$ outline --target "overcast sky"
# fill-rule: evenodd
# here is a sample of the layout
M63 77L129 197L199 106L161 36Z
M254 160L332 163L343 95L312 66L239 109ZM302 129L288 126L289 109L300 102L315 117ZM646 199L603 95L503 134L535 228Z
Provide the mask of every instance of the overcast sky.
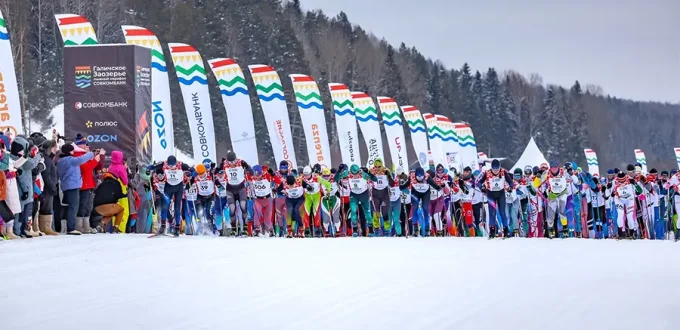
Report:
M330 17L344 10L352 22L397 46L402 42L415 47L427 57L441 60L448 68L460 68L465 61L475 70L483 71L492 66L501 72L511 68L523 74L540 73L545 82L570 86L577 79L583 84L599 84L606 94L637 100L680 102L680 0L481 0L473 1L451 0L300 0L305 9L321 9Z

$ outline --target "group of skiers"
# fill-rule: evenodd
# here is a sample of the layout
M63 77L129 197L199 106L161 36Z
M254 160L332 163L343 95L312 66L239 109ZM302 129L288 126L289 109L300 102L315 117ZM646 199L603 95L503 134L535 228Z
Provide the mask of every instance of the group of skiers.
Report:
M592 176L571 162L560 166L558 162L508 171L502 168L498 160L491 160L490 167L464 168L461 174L454 168L431 164L427 170L419 167L407 173L401 167L393 171L385 167L381 159L375 159L371 168L342 164L335 168L327 168L318 164L297 169L284 160L277 168L248 164L231 152L219 164L207 161L192 167L177 161L174 156L147 167L152 177L149 187L154 193L154 207L159 219L157 233L151 236L188 234L195 235L304 237L367 236L457 236L509 237L666 239L671 235L680 237L675 219L680 211L680 173L651 170L648 174L642 173L640 165L630 165L623 171L616 169L609 170L606 177Z

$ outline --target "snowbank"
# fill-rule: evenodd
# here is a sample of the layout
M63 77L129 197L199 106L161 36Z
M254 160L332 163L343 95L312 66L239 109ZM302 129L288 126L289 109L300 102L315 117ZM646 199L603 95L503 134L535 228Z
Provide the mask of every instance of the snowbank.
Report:
M64 132L64 104L60 104L51 110L51 114L53 118L53 125L50 127L48 127L41 132L47 137L52 137L52 130L56 128L59 133L70 139L76 136L71 132ZM177 149L176 148L175 154L178 160L184 163L190 164L194 164L193 158ZM33 121L31 123L31 129L34 131L38 129L43 124Z
M680 264L673 261L680 245L666 241L616 241L521 239L497 240L449 238L245 239L190 237L149 239L141 235L100 235L78 237L53 237L0 243L0 275L5 289L0 304L4 329L278 329L513 329L534 330L557 329L674 329L680 302Z

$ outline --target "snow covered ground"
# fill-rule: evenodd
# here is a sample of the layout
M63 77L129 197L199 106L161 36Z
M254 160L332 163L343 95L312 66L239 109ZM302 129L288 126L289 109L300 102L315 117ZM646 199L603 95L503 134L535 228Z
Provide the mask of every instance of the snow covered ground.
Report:
M3 282L0 309L3 329L278 329L521 329L525 330L570 329L676 329L680 307L680 265L677 261L680 244L663 241L612 241L521 239L499 240L444 238L243 239L192 237L148 239L141 235L100 235L78 237L57 237L0 242L0 278Z
M48 127L42 132L46 137L51 138L52 136L52 129L56 128L59 133L69 138L74 138L77 133L69 132L64 132L64 104L60 104L51 110L51 114L53 118L53 125L50 127ZM194 161L192 157L176 149L175 153L178 160L181 162L189 164L194 164ZM30 126L33 131L37 130L41 127L40 123L32 121Z

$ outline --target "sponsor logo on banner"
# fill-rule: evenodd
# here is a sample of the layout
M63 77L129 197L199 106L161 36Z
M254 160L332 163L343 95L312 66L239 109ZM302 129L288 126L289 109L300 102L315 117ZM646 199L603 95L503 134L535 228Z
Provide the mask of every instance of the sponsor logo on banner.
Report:
M286 143L283 129L283 125L281 120L276 120L277 135L277 139L281 145L283 153L283 157L285 160L289 160L290 158L289 152Z
M205 127L203 123L203 117L199 100L198 93L192 93L192 100L194 108L194 115L197 122L197 129L199 136L199 142L201 149L202 154L200 155L203 157L209 157L209 151L208 142L205 133Z
M321 143L320 132L318 125L314 124L311 126L312 132L314 147L316 151L316 162L322 164L324 163L323 148Z
M400 138L398 137L397 136L394 140L395 142L396 148L398 152L398 156L399 166L402 166L402 168L404 164L403 162L402 155L401 157L402 146L400 142Z
M83 109L106 108L128 108L128 102L122 101L112 101L110 102L76 102L74 106L76 110Z
M75 66L75 81L78 88L84 89L93 86L105 86L126 85L127 74L125 66Z
M86 126L87 128L98 127L117 127L118 125L118 121L99 121L91 122L93 121L88 121L86 122Z
M75 82L77 87L83 89L90 87L92 82L92 71L90 66L75 66Z
M143 86L151 86L151 72L150 68L146 68L141 66L137 66L136 69L136 75L135 79L137 88L138 87Z
M377 140L375 139L370 139L369 142L368 150L369 156L369 166L371 166L372 168L375 159L380 157L379 146L378 148Z
M118 135L110 134L92 134L94 135L88 135L86 140L90 143L95 142L107 143L108 142L118 142Z
M9 104L7 101L6 86L5 86L2 72L0 72L0 123L10 122L11 116L9 109ZM16 136L18 132L16 128L12 126L8 126L0 125L0 130L5 133L8 129L12 135L12 136Z
M352 163L352 164L356 163L355 153L353 147L353 139L352 132L350 131L347 132L348 144L348 148L350 159L350 160Z
M166 132L165 129L166 120L163 114L163 110L161 106L161 101L156 101L152 103L153 105L153 121L156 126L157 134L160 141L160 144L163 149L167 148Z

